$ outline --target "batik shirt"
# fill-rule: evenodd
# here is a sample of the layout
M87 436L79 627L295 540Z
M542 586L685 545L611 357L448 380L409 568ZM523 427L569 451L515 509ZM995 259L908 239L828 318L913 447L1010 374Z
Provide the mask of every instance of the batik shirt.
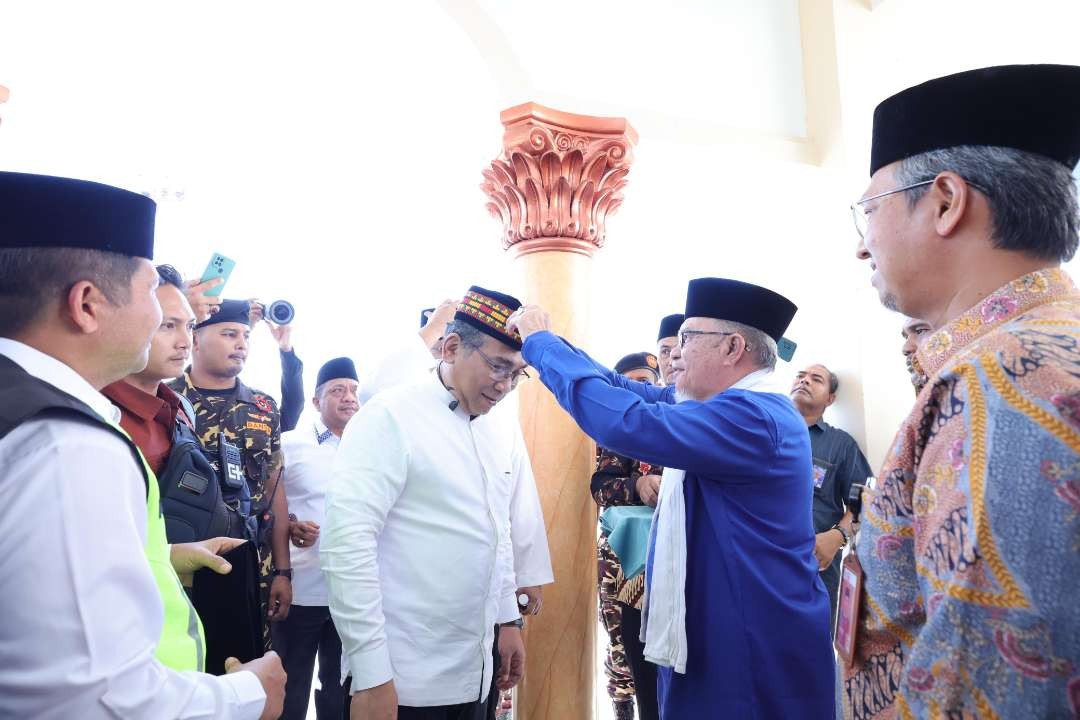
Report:
M602 509L613 506L635 506L644 504L637 495L636 482L642 475L649 474L662 475L663 468L640 462L598 446L597 451L597 466L591 480L591 490L594 500Z
M929 338L919 351L919 363L931 378L896 437L873 489L866 490L857 554L866 575L854 667L847 669L842 695L847 718L1066 718L1080 714L1080 333L1080 296L1068 275L1058 268L1028 274L1002 287Z

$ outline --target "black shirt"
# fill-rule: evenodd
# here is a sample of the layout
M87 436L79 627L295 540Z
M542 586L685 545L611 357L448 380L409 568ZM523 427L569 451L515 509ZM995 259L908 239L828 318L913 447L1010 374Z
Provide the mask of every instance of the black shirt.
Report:
M866 459L853 438L846 432L820 421L808 427L810 436L814 467L813 480L814 484L813 517L815 532L820 533L832 527L843 517L851 486L854 482L865 483L872 472Z
M303 363L293 350L280 352L282 370L280 416L281 433L287 432L295 429L304 407L303 372Z

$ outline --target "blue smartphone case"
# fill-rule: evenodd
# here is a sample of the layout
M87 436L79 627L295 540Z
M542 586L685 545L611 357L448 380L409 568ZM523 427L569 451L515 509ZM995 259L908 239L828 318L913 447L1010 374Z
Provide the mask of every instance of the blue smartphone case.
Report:
M224 280L221 284L205 292L204 295L212 297L216 297L220 296L235 266L235 261L219 253L215 252L208 264L201 278L200 282L204 282L219 277Z

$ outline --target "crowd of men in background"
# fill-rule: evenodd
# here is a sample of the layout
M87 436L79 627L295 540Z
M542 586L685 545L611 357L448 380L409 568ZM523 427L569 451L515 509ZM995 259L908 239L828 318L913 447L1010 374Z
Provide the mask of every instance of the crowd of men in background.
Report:
M778 347L798 308L770 289L723 277L691 280L683 312L662 318L655 352L628 353L610 370L555 334L544 309L478 285L428 311L362 389L356 366L347 356L325 360L307 402L289 325L272 324L256 301L218 299L214 283L186 282L170 265L153 266L153 201L114 187L61 178L0 172L0 533L17 549L0 562L8 587L0 636L0 715L32 717L305 718L318 658L317 717L416 720L482 720L503 711L500 697L524 675L524 618L541 613L544 586L556 581L530 459L517 420L497 407L532 371L599 447L590 489L602 512L597 548L600 619L607 633L608 690L618 717L801 717L1064 716L1080 712L1080 620L1075 602L1080 511L1080 294L1059 265L1076 252L1080 214L1071 171L1080 159L1080 67L1010 65L936 79L885 100L875 113L870 187L851 210L883 304L905 314L902 350L917 400L876 478L852 436L822 420L841 390L838 375L820 362L802 366L790 386L777 382ZM281 402L240 380L258 323L269 325L282 361ZM911 117L940 117L935 126L909 122Z

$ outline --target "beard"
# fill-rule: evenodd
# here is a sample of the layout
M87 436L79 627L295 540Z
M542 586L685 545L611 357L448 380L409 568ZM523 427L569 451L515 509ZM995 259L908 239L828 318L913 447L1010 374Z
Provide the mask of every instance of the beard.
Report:
M899 312L899 304L895 294L887 292L883 292L880 296L880 301L885 308L893 312Z

